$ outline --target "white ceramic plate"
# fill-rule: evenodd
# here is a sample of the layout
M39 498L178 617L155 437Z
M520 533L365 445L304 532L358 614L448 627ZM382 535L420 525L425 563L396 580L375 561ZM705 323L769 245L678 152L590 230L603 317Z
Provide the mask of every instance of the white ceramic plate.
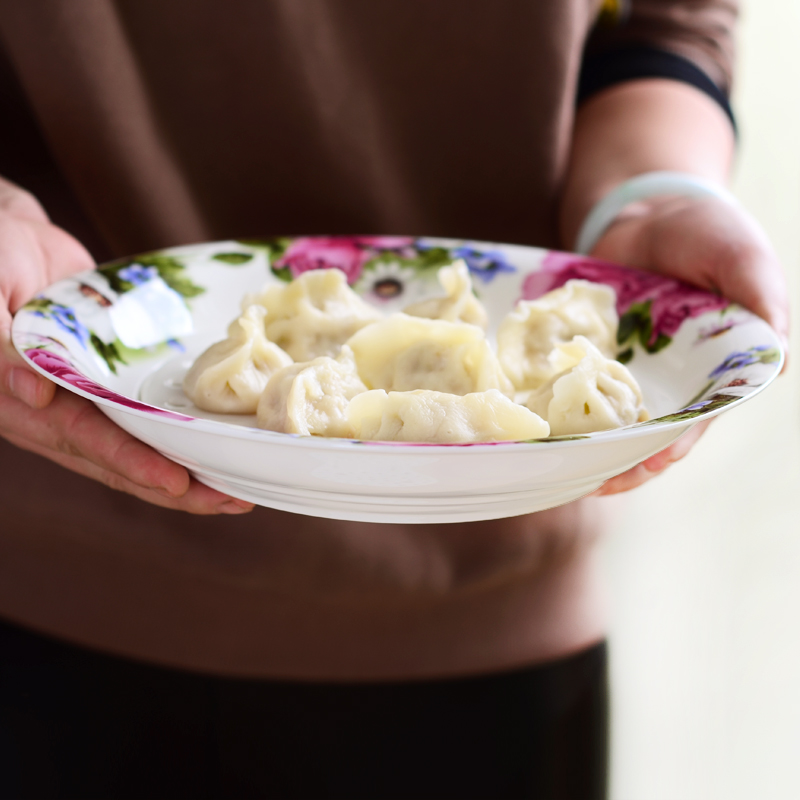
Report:
M733 408L766 387L779 372L784 358L777 338L766 322L712 294L655 275L572 255L519 246L425 238L387 237L310 237L306 238L216 242L169 249L122 260L54 284L21 309L14 319L13 342L34 368L63 387L95 402L114 422L187 468L202 482L238 498L287 511L339 519L386 522L449 522L497 518L537 511L577 499L668 445L700 420ZM316 268L338 266L362 297L389 313L417 300L442 293L436 279L437 269L457 257L467 260L478 295L491 314L490 338L500 320L520 298L532 299L574 277L608 284L617 291L622 356L641 385L652 420L612 431L534 441L467 445L385 444L282 434L256 429L254 417L213 415L195 408L180 391L181 378L198 354L224 336L244 293Z

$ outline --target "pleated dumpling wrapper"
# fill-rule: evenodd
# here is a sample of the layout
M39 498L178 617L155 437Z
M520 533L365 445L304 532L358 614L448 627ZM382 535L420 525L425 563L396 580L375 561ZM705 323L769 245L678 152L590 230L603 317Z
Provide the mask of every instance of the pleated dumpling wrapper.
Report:
M648 420L649 416L644 406L641 389L630 371L618 361L607 358L586 337L576 336L571 342L557 346L550 358L557 375L529 396L526 406L549 422L551 435L581 434L612 429Z
M354 353L359 374L369 389L382 389L386 391L406 391L424 389L460 395L492 389L497 389L510 396L513 392L513 387L505 375L482 330L475 325L414 317L401 313L396 313L356 333L348 342Z
M324 356L302 363L295 363L280 370L273 375L259 401L257 412L258 425L263 428L280 432L335 437L352 438L352 431L346 416L346 410L351 398L368 390L358 376L352 351L345 344L336 359Z
M246 294L244 303L248 305L256 303L267 309L265 332L268 339L276 343L297 362L309 361L320 356L336 356L341 346L357 331L381 318L380 312L365 302L348 286L345 274L339 269L308 270L290 283L283 285L269 285L259 292Z
M576 336L586 336L605 356L614 357L617 351L618 316L615 308L616 298L614 290L604 285L575 279L535 300L518 302L514 309L502 320L497 332L497 350L500 363L518 391L536 389L555 374L548 355L558 345L569 342Z
M258 306L251 306L229 326L227 338L211 346L199 356L185 376L183 382L184 393L200 408L211 412L234 414L255 414L260 396L272 374L279 369L292 363L290 356L277 345L267 339L264 333L264 309Z
M535 439L549 435L549 425L537 415L494 389L483 392L472 393L461 396L427 390L388 393L382 390L375 390L356 396L347 407L347 416L356 439L375 441L394 441L428 443L470 443Z
M410 305L403 310L406 315L435 319L441 319L454 322L459 321L475 325L486 331L489 320L487 312L474 293L471 279L466 262L460 258L451 265L438 270L437 277L446 294L444 297L430 298Z

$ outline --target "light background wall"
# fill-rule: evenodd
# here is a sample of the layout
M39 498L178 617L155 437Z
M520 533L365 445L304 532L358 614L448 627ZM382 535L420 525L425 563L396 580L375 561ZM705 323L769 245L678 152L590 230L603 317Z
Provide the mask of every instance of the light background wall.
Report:
M612 592L611 670L613 699L611 800L794 800L800 797L800 534L800 323L796 320L793 335L795 361L787 373L758 397L718 419L686 460L630 495L621 528L606 542L604 554ZM742 134L732 189L766 228L786 268L795 312L800 284L800 0L743 0L738 81L733 99Z

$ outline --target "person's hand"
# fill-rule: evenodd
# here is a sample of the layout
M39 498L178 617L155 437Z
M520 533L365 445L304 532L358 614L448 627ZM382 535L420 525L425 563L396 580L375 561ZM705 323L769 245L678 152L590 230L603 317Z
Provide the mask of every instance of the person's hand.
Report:
M789 330L788 294L783 270L764 231L749 213L742 208L716 199L660 198L630 206L598 242L591 255L621 264L655 271L717 292L764 318L774 329L786 349ZM671 446L628 471L606 482L596 493L601 495L627 491L647 481L687 454L709 424L708 420L696 425Z
M186 469L164 457L114 424L89 401L60 388L28 367L12 346L10 332L13 312L53 281L94 267L90 254L73 238L52 223L34 197L13 184L0 180L0 435L15 445L43 456L69 469L157 505L201 514L240 513L252 509L252 504L231 498L192 479Z

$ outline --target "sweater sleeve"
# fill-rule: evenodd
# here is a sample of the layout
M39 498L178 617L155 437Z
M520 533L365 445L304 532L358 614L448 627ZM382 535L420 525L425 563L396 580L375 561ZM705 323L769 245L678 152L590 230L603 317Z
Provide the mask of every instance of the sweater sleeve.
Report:
M739 4L736 0L629 0L625 2L615 1L604 5L612 7L616 13L601 14L588 40L585 52L585 63L607 53L644 48L678 56L703 72L725 97L729 97L732 85L735 50L734 36Z

